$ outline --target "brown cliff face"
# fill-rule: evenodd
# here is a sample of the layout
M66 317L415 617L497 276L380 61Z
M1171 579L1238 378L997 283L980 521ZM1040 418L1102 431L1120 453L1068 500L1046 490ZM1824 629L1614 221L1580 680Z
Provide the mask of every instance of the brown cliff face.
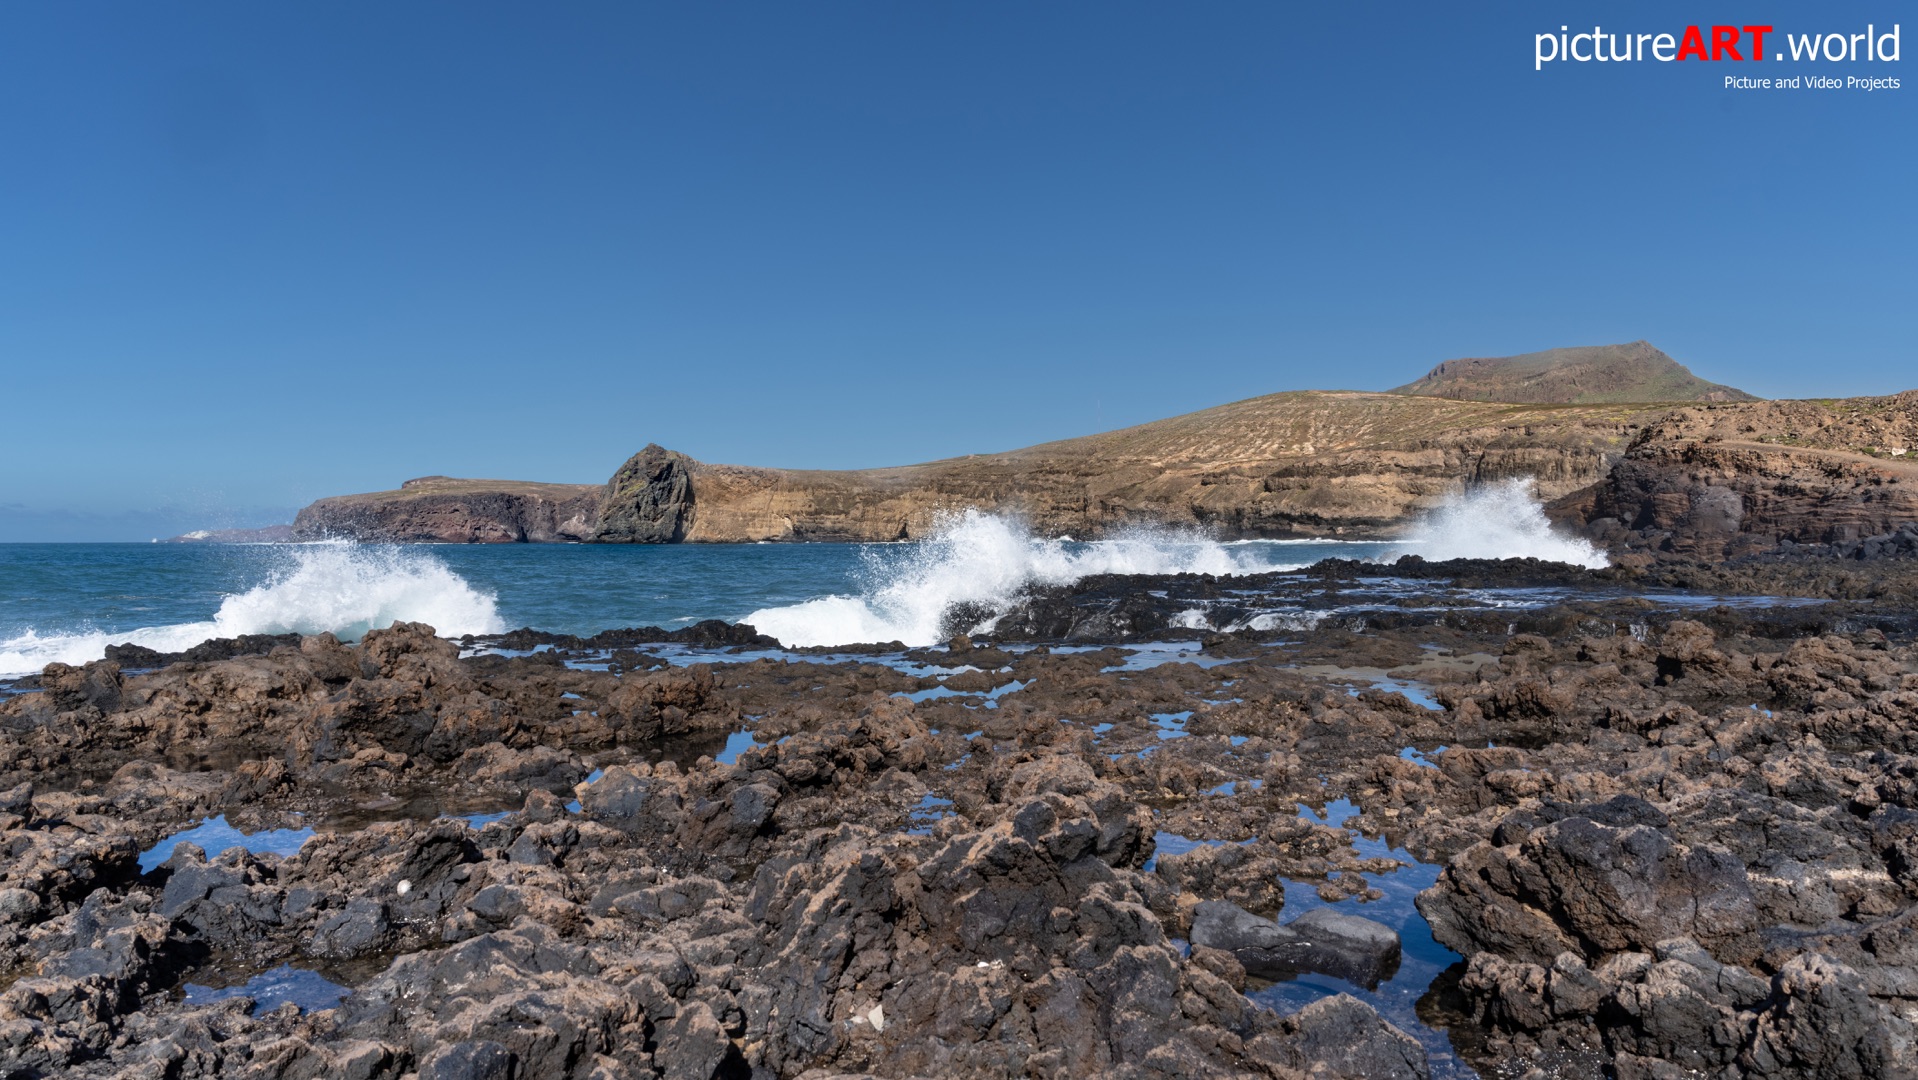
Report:
M1532 477L1557 518L1609 546L1708 558L1766 549L1781 540L1817 544L1879 535L1918 519L1918 391L1887 398L1687 405L1519 404L1358 392L1297 392L1269 395L1131 428L1007 452L884 469L810 472L708 464L650 445L623 465L607 485L553 485L424 478L398 491L322 500L300 513L296 537L347 536L379 541L502 542L585 540L612 542L888 541L924 537L948 514L968 509L1018 513L1041 535L1100 536L1140 522L1201 527L1225 537L1391 537L1416 515L1469 483Z
M347 538L373 542L413 543L418 542L471 543L557 542L589 540L597 526L603 486L455 479L436 476L407 481L400 490L321 499L300 511L293 526L294 540Z
M1097 536L1139 521L1198 526L1232 537L1324 536L1383 537L1466 482L1533 476L1548 499L1582 488L1602 478L1641 425L1664 410L1638 406L1527 406L1352 392L1294 392L1257 398L1129 429L1018 450L894 468L837 472L764 469L691 463L692 510L683 535L688 541L827 540L881 541L924 537L945 513L971 508L1021 513L1043 535Z
M1890 533L1918 516L1918 390L1892 396L1824 401L1776 401L1681 408L1647 426L1603 483L1563 500L1551 510L1561 521L1585 525L1590 535L1614 545L1706 558L1762 551L1784 541L1802 544L1838 543Z

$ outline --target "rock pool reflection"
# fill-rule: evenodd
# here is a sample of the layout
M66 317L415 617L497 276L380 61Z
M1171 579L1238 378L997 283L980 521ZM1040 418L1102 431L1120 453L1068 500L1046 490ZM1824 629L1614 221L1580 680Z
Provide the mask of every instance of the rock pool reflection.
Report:
M1321 898L1314 884L1287 879L1281 919L1289 921L1315 909L1328 907L1381 922L1399 932L1402 950L1398 970L1372 990L1321 974L1305 974L1279 981L1248 985L1247 996L1282 1013L1291 1013L1313 1001L1344 992L1372 1005L1385 1019L1420 1042L1429 1055L1434 1080L1478 1076L1460 1056L1449 1033L1450 1026L1464 1019L1450 1001L1465 958L1433 940L1428 923L1412 903L1416 895L1436 882L1443 866L1422 862L1384 839L1353 835L1354 847L1362 858L1393 858L1405 865L1387 874L1364 874L1365 880L1384 894L1382 899L1366 902L1353 897L1329 903ZM1300 817L1337 827L1360 812L1348 799L1329 802L1322 816L1301 805Z

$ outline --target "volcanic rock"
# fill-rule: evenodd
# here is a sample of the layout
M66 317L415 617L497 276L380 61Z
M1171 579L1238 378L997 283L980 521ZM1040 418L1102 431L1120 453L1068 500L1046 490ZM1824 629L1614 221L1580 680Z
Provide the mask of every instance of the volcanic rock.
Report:
M1401 950L1398 933L1373 920L1320 907L1285 925L1259 917L1227 901L1202 901L1194 911L1189 939L1195 945L1231 952L1249 974L1267 977L1281 977L1302 972L1320 972L1372 989L1396 969Z
M602 486L425 477L406 482L399 490L324 498L300 510L290 531L294 540L342 538L391 543L491 543L580 541L592 538L598 526Z

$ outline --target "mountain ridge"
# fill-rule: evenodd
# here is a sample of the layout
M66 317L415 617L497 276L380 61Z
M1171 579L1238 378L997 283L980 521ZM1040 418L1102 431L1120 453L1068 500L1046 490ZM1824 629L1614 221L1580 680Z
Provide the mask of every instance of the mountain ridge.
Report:
M1463 487L1528 477L1562 523L1635 550L1750 551L1772 542L1866 535L1888 523L1918 517L1913 396L1821 402L1706 401L1508 402L1399 392L1307 391L1277 392L1130 427L1001 452L861 470L805 470L708 463L651 443L627 460L603 486L421 478L396 491L324 498L301 511L293 532L302 539L342 536L374 541L631 543L910 540L931 535L950 514L970 509L1020 515L1039 535L1103 536L1139 523L1198 528L1222 538L1389 538ZM1501 359L1524 361L1519 374L1564 372L1566 353L1579 363L1624 355L1636 372L1679 373L1681 388L1711 387L1647 344L1635 343ZM1647 384L1633 377L1613 381L1642 393ZM1843 484L1818 479L1843 470ZM1695 462L1725 459L1702 472Z

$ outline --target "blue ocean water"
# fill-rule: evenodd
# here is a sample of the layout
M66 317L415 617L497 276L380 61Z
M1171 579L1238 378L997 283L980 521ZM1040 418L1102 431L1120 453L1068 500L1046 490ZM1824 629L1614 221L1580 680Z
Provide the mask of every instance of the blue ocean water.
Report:
M48 662L82 663L100 657L108 643L131 642L166 651L180 651L209 638L243 634L331 631L349 640L398 620L427 622L447 637L522 627L586 635L605 629L646 625L677 627L705 619L748 621L794 646L896 640L925 645L937 639L940 615L951 602L1000 602L1032 582L1064 583L1092 573L1247 573L1303 566L1331 556L1367 558L1385 554L1391 544L1312 541L1221 543L1191 534L1148 530L1094 543L1032 537L1014 521L970 514L930 540L903 544L591 545L432 545L0 544L0 678L36 672Z

